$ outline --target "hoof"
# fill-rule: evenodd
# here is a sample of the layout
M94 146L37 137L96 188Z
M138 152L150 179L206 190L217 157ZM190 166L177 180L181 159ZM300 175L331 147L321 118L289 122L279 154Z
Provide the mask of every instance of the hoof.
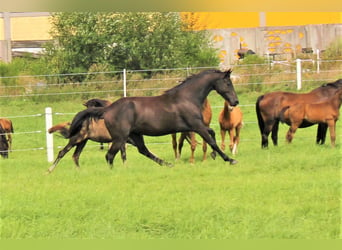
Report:
M230 165L234 165L238 163L238 161L233 159L230 160Z
M210 153L210 154L213 160L214 159L215 161L216 157L216 153L214 151Z
M174 164L166 162L162 165L169 167L170 168L174 167Z

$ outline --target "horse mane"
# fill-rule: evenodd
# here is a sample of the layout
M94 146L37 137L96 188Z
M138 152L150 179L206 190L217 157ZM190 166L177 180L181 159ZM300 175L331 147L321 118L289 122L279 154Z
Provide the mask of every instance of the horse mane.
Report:
M334 82L322 84L321 87L330 87L337 88L341 87L339 86L340 84L342 88L342 79L339 79Z
M201 77L206 74L215 73L225 73L224 77L223 78L229 77L232 71L233 70L229 69L228 70L223 72L223 71L215 69L210 69L201 72L197 74L193 74L189 76L179 84L174 87L170 89L165 91L164 93L172 93L180 88L184 87L186 85L194 79L197 78Z
M91 99L84 103L83 105L87 107L87 108L92 107L104 107L109 106L112 102L108 100L106 100L94 98L95 99Z

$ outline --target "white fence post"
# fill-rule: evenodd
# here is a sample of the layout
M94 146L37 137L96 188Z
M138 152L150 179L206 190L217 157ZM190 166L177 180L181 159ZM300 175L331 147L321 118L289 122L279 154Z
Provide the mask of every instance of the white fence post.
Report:
M123 69L123 85L124 97L128 96L127 95L126 82L126 69Z
M53 135L49 133L48 134L48 129L52 127L52 110L50 107L46 107L45 110L46 131L46 142L47 154L47 158L48 162L53 162L54 157L53 140Z
M296 59L296 68L297 84L297 90L300 90L302 86L302 76L301 63L301 59Z
M320 72L320 51L321 50L317 49L317 74L321 73Z

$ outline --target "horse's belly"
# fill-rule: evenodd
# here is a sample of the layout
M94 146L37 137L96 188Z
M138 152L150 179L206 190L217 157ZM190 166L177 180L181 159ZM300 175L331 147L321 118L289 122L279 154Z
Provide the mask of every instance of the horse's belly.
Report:
M160 119L156 118L152 120L141 121L137 122L133 128L132 127L132 132L140 134L142 134L150 136L158 136L165 135L173 133L178 132L188 131L188 126L181 121L182 120L175 118L177 117L168 117L163 119L159 118Z
M304 128L309 127L315 124L316 123L309 122L311 121L303 120L299 127L300 128Z

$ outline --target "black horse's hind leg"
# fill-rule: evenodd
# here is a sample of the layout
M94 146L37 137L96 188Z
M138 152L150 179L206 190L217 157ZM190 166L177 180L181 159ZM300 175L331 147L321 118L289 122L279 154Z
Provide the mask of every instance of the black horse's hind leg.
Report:
M120 149L121 157L121 158L123 162L124 163L125 163L127 159L126 154L126 146L124 143Z
M279 145L277 144L278 140L278 134L279 124L279 120L276 120L272 128L271 139L272 137L273 145L275 146Z
M168 163L154 155L149 151L145 145L144 140L142 135L138 134L130 134L130 138L134 141L134 143L138 149L139 153L140 153L154 161L160 165L166 165L171 167L173 165L169 163Z
M323 123L319 123L318 126L317 130L316 143L322 145L325 143L326 136L328 127L327 124Z
M124 147L125 145L125 141L115 140L115 142L113 141L111 146L106 155L106 160L110 167L111 168L113 168L113 162L115 157L119 150L123 150L125 151ZM125 155L124 157L126 157Z
M48 170L48 173L51 173L57 165L59 161L63 158L65 154L71 150L75 145L75 144L70 141L69 142L61 151L59 151L58 155L53 164Z
M81 153L87 142L87 140L82 141L81 143L77 144L75 151L73 155L73 159L76 165L76 166L78 170L80 168L79 163L79 158Z
M237 163L237 161L231 158L230 158L223 152L221 150L218 146L216 142L215 133L211 128L204 127L204 128L197 131L198 134L210 145L212 149L220 155L224 161L229 161L232 165ZM211 153L212 157L215 156L215 152Z

